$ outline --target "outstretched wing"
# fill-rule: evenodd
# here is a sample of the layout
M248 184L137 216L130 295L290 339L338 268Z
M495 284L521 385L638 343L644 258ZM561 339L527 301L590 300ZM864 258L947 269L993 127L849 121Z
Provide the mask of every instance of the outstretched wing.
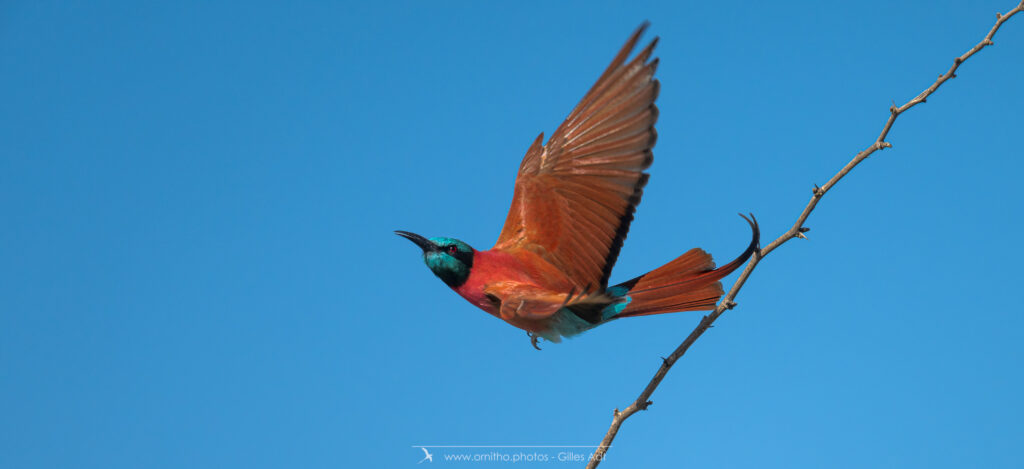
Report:
M542 147L543 132L527 151L519 169L511 208L495 248L511 251L521 249L535 252L563 271L582 289L604 288L622 245L648 177L643 171L654 161L651 150L656 140L655 123L659 114L654 102L659 92L659 82L653 78L659 59L650 59L657 37L631 61L626 61L646 27L646 22L633 34L590 90Z

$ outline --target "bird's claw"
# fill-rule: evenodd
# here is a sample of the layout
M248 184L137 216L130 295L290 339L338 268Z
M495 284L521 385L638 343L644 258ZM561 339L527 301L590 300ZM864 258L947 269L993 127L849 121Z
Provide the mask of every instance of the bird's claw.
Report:
M541 349L538 345L538 341L539 337L531 332L527 331L527 334L531 341L531 345L537 350L541 350Z

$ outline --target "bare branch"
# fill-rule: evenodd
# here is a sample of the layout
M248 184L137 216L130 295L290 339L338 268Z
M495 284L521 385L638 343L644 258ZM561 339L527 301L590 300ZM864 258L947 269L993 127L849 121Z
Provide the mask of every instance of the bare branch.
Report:
M676 349L668 356L636 400L622 411L615 409L612 423L597 450L587 465L588 469L596 468L603 459L624 421L637 412L646 409L654 402L649 399L676 361L683 356L694 342L726 311L736 306L735 298L755 268L763 258L778 247L794 238L806 238L804 233L810 230L804 224L811 213L825 194L854 168L876 151L893 146L885 140L897 118L912 107L924 102L945 82L956 77L955 73L964 62L980 50L995 43L991 40L1004 22L1024 9L1023 0L1017 6L1005 14L997 14L997 20L983 40L959 57L954 58L953 65L930 86L908 102L898 107L894 104L889 108L890 115L877 139L869 146L860 152L837 173L822 186L814 186L810 200L790 229L753 255L736 281L715 309L703 318L696 327Z

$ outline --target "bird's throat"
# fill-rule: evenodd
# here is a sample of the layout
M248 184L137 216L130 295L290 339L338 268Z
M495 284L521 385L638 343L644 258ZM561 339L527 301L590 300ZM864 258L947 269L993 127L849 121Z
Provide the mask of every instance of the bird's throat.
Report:
M471 266L456 258L442 253L427 253L425 256L425 262L433 273L451 288L456 288L464 284L470 276Z

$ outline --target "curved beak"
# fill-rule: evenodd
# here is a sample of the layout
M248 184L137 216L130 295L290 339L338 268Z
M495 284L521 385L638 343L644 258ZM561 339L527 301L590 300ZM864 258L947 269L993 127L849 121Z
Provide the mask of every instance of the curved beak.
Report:
M436 250L437 246L432 242L426 238L417 234L405 231L397 230L394 233L411 241L421 248L425 252Z

